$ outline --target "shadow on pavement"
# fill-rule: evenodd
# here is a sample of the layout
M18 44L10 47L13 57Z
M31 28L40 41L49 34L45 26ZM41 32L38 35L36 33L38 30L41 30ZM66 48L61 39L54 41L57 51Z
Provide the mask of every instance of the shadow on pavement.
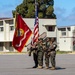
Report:
M56 66L56 70L60 70L65 69L67 68L57 67Z
M30 68L25 68L28 69L36 69L38 68L28 67Z
M55 70L62 70L67 68L58 67L57 66ZM28 69L37 69L39 68L28 67L30 68L25 68ZM44 66L43 69L45 69ZM50 66L49 70L51 68Z

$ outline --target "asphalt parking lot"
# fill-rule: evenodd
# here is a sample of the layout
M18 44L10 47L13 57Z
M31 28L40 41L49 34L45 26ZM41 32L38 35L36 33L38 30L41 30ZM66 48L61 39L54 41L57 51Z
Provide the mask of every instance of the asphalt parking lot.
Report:
M30 57L26 54L1 54L0 57L0 75L75 75L75 54L57 54L56 57L56 70L44 69L46 68L40 69L36 69L38 68L34 69L32 67L34 66L34 62L33 61L32 56ZM44 66L45 68L45 63Z

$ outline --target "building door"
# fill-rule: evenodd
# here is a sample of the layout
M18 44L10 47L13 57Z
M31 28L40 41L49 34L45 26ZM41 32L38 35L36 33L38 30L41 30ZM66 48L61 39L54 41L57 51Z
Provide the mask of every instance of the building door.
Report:
M10 50L8 51L13 52L14 50L14 48L12 46L12 42L8 42L10 43Z
M0 51L3 51L3 42L0 42Z
M73 49L75 52L75 28L73 31Z
M75 52L75 40L73 40L73 49Z
M4 45L5 48L4 49L5 52L9 52L9 42L5 42Z

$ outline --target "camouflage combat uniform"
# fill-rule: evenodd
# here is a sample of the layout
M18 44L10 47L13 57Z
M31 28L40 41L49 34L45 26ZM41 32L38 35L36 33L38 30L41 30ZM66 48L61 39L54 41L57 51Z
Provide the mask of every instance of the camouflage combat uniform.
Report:
M33 68L37 68L38 66L38 59L37 50L37 46L36 48L37 44L35 45L34 43L33 47L32 45L29 52L29 56L31 56L32 51L33 53L33 58L35 65L34 64Z
M52 68L54 68L55 70L56 63L55 59L56 55L56 51L55 50L57 46L55 41L54 43L53 41L52 46L53 44L53 48L51 49L50 56Z
M44 53L45 53L45 62L46 68L49 68L49 58L47 54L48 54L48 49L50 45L50 39L48 37L47 40L44 42L46 42L45 45L46 48L44 49L46 49Z
M46 50L47 49L45 53L45 62L47 70L49 67L49 59L50 59L52 67L53 68L55 68L55 63L56 65L55 61L56 51L55 50L57 46L55 41L51 40L50 40L46 42L46 48L47 46Z
M38 68L43 68L43 57L44 53L42 44L43 40L41 39L40 38L38 45L38 50L37 55L38 53Z

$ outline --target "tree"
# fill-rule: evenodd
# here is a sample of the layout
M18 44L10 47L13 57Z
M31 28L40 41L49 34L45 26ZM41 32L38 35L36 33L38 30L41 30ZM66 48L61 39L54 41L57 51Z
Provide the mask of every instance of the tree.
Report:
M55 16L54 11L53 4L54 6L54 0L36 0L38 3L38 17L41 18L56 18L56 14ZM13 12L12 10L13 16L14 18L15 12L17 12L23 16L21 17L28 18L34 18L35 16L35 0L23 0L23 4L22 2L20 5L19 4Z

